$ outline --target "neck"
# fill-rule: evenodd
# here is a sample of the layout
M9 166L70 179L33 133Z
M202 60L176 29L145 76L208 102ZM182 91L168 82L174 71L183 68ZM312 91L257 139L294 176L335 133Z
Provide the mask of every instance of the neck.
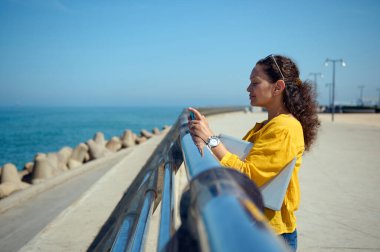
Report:
M268 121L269 121L275 117L281 114L289 114L289 112L286 108L285 105L281 104L281 106L274 106L270 108L266 108L268 112Z

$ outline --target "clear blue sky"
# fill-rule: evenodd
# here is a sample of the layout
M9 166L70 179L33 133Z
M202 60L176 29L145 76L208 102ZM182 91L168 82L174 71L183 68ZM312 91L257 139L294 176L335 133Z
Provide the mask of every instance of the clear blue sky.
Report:
M271 53L277 53L289 56L299 64L302 79L312 78L309 72L323 72L324 78L318 78L320 102L327 103L328 91L324 84L332 81L332 67L323 64L327 56L334 59L343 58L347 63L346 69L337 65L336 78L337 101L347 103L356 102L360 95L359 85L364 85L364 98L377 100L380 93L375 89L380 88L379 72L380 64L380 1L375 0L265 1L171 1L153 0L149 1L51 0L0 0L0 106L24 105L47 106L90 106L171 105L175 106L244 105L250 103L246 89L250 72L257 60Z

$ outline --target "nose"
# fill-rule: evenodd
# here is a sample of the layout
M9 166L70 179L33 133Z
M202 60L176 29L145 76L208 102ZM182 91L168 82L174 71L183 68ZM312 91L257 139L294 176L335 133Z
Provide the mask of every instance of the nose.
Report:
M250 91L251 85L252 84L249 84L246 90L248 91L246 92L250 92L251 90Z

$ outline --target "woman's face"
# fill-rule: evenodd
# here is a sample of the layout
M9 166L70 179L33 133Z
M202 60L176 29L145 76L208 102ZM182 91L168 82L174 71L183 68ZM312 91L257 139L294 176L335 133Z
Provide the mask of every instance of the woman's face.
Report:
M250 76L250 83L247 89L249 93L250 100L250 104L253 106L257 106L266 108L270 105L272 101L274 96L273 95L274 87L273 83L270 82L268 77L263 70L261 65L256 65L253 69Z

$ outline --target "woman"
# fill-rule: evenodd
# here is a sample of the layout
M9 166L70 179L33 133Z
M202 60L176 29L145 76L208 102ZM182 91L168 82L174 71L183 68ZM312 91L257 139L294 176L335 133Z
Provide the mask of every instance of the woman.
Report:
M301 165L303 152L309 150L316 137L320 123L317 116L315 96L311 84L300 80L298 66L290 59L280 55L271 55L258 61L250 74L250 83L247 89L251 105L265 108L268 112L268 119L255 125L246 135L243 139L254 143L253 147L244 161L241 160L227 149L212 132L205 117L192 107L188 109L195 114L196 119L190 122L190 131L200 151L206 143L213 153L220 161L223 166L234 168L247 175L260 187L277 175L288 163L296 157L296 163L280 212L265 208L265 215L268 219L269 223L277 234L282 236L291 248L296 252L297 244L296 219L294 212L298 209L300 198L300 192L298 178L298 172Z

